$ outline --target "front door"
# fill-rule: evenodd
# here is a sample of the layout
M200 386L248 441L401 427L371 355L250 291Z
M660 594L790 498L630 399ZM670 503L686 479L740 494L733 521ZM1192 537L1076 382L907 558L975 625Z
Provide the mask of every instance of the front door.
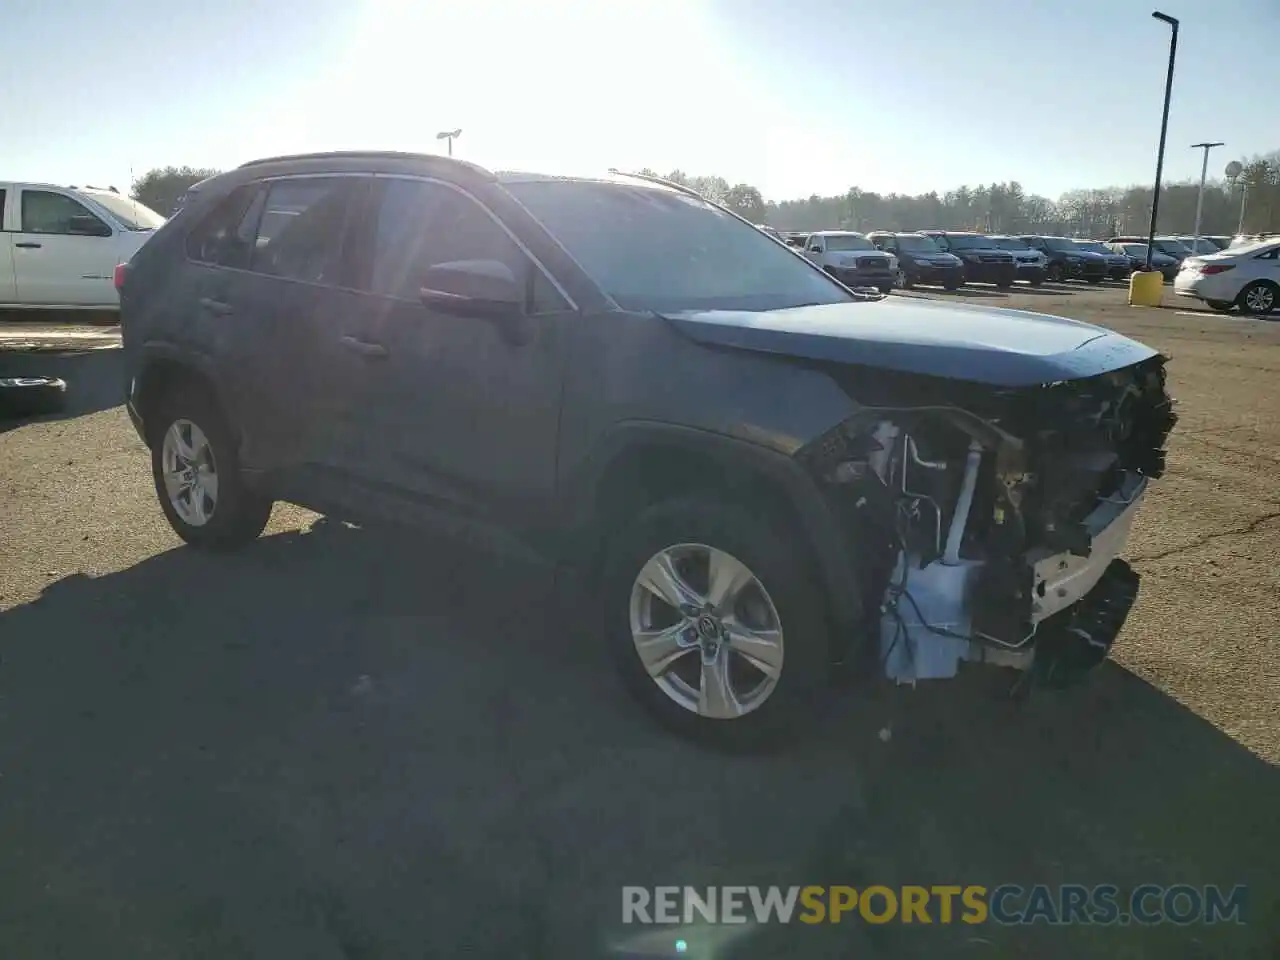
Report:
M22 188L18 190L16 232L11 234L16 292L18 302L37 305L114 306L119 303L113 285L113 273L119 249L114 229L74 197L50 188Z
M377 177L359 243L366 254L362 280L369 292L364 313L366 325L355 351L370 351L354 425L358 438L347 466L361 483L434 510L515 527L545 509L554 492L564 341L576 317L538 266L486 208L454 186L435 180ZM435 264L482 261L521 280L529 294L524 338L513 338L493 321L446 314L421 303L422 272Z

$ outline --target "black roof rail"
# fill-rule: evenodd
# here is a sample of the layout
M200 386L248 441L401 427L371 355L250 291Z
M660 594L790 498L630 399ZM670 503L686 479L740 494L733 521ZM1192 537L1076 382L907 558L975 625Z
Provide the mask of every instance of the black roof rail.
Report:
M327 151L275 156L257 159L241 164L240 169L275 163L318 160L398 160L427 161L444 166L450 166L471 171L492 180L497 178L492 172L477 164L467 161L434 154L419 153L399 151Z
M645 181L668 187L689 196L697 198L706 202L712 202L692 188L682 184L651 174L625 172L615 168L608 168L610 175L627 177ZM720 204L712 204L718 206Z

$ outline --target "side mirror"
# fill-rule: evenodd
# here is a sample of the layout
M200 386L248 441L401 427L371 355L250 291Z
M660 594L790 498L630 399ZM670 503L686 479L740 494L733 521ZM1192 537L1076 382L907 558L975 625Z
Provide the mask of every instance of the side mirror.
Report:
M89 236L104 237L113 235L111 229L104 223L95 217L88 215L77 215L71 217L68 222L68 234L78 236Z
M525 310L526 299L524 286L505 263L491 260L467 260L433 265L424 272L419 297L425 306L443 313L464 317L474 317L495 322L509 341L519 344L527 342L528 338Z

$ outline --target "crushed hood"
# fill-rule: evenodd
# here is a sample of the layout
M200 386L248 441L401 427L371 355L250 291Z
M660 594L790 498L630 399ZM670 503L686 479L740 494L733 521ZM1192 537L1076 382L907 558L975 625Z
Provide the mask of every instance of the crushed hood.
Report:
M1155 350L1106 329L1071 319L1031 312L953 304L895 296L879 300L800 307L773 311L689 311L662 315L678 330L697 342L825 362L845 363L1009 387L1085 378L1130 365L1157 354Z

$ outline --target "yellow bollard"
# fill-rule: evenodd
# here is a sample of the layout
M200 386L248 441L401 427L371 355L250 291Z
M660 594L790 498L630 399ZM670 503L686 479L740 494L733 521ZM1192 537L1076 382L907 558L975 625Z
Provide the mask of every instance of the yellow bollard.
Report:
M1159 306L1162 300L1163 286L1163 274L1158 271L1137 271L1131 274L1128 305Z

